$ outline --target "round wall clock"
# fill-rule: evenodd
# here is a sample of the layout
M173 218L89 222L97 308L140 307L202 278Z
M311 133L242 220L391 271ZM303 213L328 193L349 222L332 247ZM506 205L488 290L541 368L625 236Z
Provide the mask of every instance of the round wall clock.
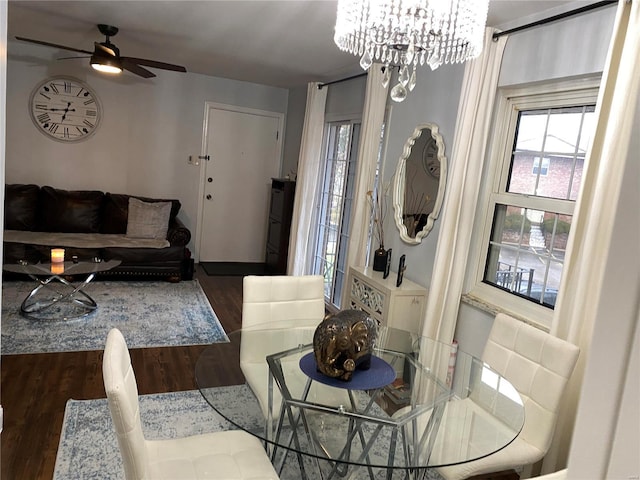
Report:
M31 118L38 129L48 137L61 142L76 142L84 140L92 135L99 126L102 112L101 106L95 93L88 85L74 78L57 76L48 78L37 85L30 96L29 105Z

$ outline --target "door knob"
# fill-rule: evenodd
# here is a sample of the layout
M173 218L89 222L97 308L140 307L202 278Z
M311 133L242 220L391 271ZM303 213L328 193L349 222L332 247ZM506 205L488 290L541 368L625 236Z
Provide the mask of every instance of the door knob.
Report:
M207 180L210 184L213 180L212 177L208 177Z
M211 200L212 198L211 194L207 194L206 197L207 200Z

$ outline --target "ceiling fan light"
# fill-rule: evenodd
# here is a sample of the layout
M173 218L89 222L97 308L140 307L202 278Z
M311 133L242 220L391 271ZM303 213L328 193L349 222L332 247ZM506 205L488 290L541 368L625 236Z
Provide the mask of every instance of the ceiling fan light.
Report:
M97 57L96 55L93 55L90 62L92 67L99 72L113 74L118 74L122 72L122 68L119 63L116 59Z

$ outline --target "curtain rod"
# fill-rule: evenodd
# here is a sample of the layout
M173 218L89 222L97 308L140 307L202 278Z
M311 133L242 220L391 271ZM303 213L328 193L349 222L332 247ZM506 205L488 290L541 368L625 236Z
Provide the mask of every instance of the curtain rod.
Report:
M367 72L355 75L345 78L320 84L318 85L318 89L321 89L326 86L339 83L357 78L368 75L365 73Z
M537 26L542 25L573 16L602 7L619 2L616 0L604 0L589 5L572 10L524 25L500 32L494 33L492 37L495 40L502 36L517 32Z

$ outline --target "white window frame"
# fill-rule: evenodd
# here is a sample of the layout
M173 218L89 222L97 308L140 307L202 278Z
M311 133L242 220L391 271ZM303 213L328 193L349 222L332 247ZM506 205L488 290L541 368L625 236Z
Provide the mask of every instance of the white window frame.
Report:
M542 197L527 197L527 202L519 201L513 194L501 193L508 181L515 132L519 111L551 108L565 106L576 106L596 103L600 77L548 83L518 88L505 88L498 91L493 122L495 133L487 150L489 156L483 174L483 180L476 212L474 230L465 283L463 300L490 313L503 312L544 328L548 329L551 325L553 310L483 282L495 208L495 204L505 204L572 215L575 209L576 201L551 199Z

